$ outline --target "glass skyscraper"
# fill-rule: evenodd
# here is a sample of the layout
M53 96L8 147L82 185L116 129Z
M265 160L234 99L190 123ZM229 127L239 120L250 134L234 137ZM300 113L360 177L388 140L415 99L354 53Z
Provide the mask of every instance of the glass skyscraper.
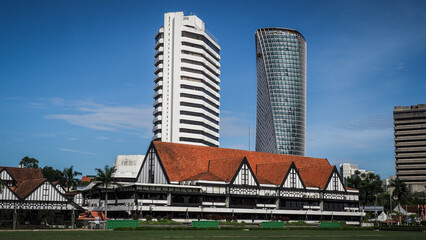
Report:
M303 156L305 154L306 102L306 42L303 36L298 31L284 28L265 28L257 30L255 34L256 48L257 76L257 113L256 136L256 151Z

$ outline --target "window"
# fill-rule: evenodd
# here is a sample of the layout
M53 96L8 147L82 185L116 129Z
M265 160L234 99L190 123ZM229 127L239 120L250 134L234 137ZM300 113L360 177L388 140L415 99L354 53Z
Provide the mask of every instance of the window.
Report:
M294 169L292 169L290 173L290 186L291 188L295 188L296 186L296 173Z
M153 149L151 149L149 153L148 162L149 160L149 166L148 179L148 183L154 183L154 179L155 163L155 154Z
M244 164L241 170L241 178L242 182L241 180L242 185L247 185L248 183L248 166L245 164Z

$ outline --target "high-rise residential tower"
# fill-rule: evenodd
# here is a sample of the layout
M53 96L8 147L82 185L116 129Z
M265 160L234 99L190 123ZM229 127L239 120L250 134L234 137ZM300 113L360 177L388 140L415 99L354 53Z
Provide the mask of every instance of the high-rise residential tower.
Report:
M306 42L303 36L298 31L284 28L265 28L257 30L255 34L256 48L257 76L257 112L256 135L256 151L284 154L298 155L303 156L305 152L306 83Z
M418 104L420 105L406 106L396 106L393 111L394 121L395 156L396 172L396 176L405 181L412 191L425 191L426 181L426 104Z
M204 22L195 15L184 16L183 12L173 12L164 14L164 25L160 28L155 37L155 72L154 101L153 140L158 140L166 142L183 143L219 147L219 103L220 47L214 37L206 31Z

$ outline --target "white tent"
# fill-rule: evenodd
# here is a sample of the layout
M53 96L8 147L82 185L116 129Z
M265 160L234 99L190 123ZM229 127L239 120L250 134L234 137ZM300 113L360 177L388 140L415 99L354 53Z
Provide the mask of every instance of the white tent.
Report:
M383 211L377 218L378 221L383 222L387 220L388 218L388 217Z

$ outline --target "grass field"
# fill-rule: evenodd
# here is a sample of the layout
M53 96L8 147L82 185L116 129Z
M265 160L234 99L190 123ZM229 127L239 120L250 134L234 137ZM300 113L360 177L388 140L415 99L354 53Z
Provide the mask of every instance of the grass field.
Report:
M112 240L155 239L325 239L329 240L340 239L382 239L386 240L397 239L408 239L412 240L419 239L426 240L426 232L410 232L370 231L358 231L318 230L257 230L253 231L232 230L228 231L224 230L203 230L181 231L172 230L162 231L158 230L140 231L56 231L50 230L48 231L0 231L0 240L15 240L19 239L38 240L87 240L91 239Z

